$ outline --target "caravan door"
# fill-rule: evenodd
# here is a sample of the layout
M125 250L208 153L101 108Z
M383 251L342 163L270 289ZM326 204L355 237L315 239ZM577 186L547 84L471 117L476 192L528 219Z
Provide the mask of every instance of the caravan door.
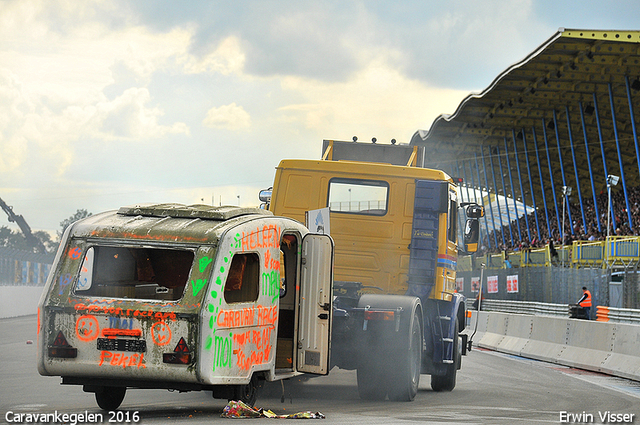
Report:
M309 234L304 236L302 243L298 322L297 339L297 371L314 374L327 375L329 371L333 288L333 258L334 244L330 236L322 234Z

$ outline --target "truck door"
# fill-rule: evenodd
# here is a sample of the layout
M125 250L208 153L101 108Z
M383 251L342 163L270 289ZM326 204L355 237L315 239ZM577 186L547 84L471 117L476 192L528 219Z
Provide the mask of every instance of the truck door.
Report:
M410 247L410 253L407 295L416 296L424 300L428 298L436 281L436 269L438 261L439 241L439 220L440 214L448 212L449 204L448 183L444 181L416 180L411 242Z
M331 236L311 233L304 236L302 243L299 303L298 316L297 349L297 371L314 374L325 375L329 374L330 344L332 313L333 264L333 255L334 245Z

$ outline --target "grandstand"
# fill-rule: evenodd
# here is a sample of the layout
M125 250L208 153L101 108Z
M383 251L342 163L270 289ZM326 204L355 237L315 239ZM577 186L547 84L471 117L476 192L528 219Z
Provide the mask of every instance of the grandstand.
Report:
M482 93L467 95L454 113L437 117L428 131L417 130L411 141L412 145L424 146L429 159L424 166L442 169L464 179L467 187L462 190L462 197L483 204L488 213L484 226L484 247L491 252L541 247L552 241L558 246L571 244L574 240L604 241L609 221L609 235L638 235L640 227L640 157L637 129L640 98L640 31L571 30L561 28L535 51L500 74ZM621 184L611 187L611 205L609 201L607 179L609 175L619 176ZM571 194L563 195L563 187L572 189Z

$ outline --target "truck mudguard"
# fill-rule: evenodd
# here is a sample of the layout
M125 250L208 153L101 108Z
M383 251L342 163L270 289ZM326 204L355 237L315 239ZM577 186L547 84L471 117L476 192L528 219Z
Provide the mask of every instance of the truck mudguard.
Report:
M426 310L431 326L425 328L425 338L430 338L433 345L433 351L431 359L435 364L444 363L454 360L455 353L453 349L454 344L444 342L452 339L465 327L464 318L459 316L464 315L464 301L465 297L461 294L455 293L451 302L447 302L431 299L427 300L427 306ZM456 322L458 327L456 332Z

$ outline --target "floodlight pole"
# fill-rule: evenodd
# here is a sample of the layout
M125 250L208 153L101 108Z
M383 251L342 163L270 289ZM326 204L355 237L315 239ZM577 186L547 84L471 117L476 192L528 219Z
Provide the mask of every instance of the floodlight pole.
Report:
M607 238L609 237L610 233L611 206L612 202L611 197L611 187L617 185L619 178L618 176L612 175L608 175L607 178L608 203L607 226Z
M564 251L565 241L565 217L566 205L567 197L570 196L571 192L572 192L572 188L567 186L563 186L562 188L563 200L563 205L562 228L562 245L563 251L562 262L562 266L564 269L564 255L565 249Z
M562 226L562 247L563 251L562 260L562 266L564 269L564 254L565 234L565 215L566 201L565 190L566 186L563 186L563 205Z
M607 237L608 239L610 235L610 231L611 211L611 186L609 182L610 181L607 181L608 201L607 226Z

